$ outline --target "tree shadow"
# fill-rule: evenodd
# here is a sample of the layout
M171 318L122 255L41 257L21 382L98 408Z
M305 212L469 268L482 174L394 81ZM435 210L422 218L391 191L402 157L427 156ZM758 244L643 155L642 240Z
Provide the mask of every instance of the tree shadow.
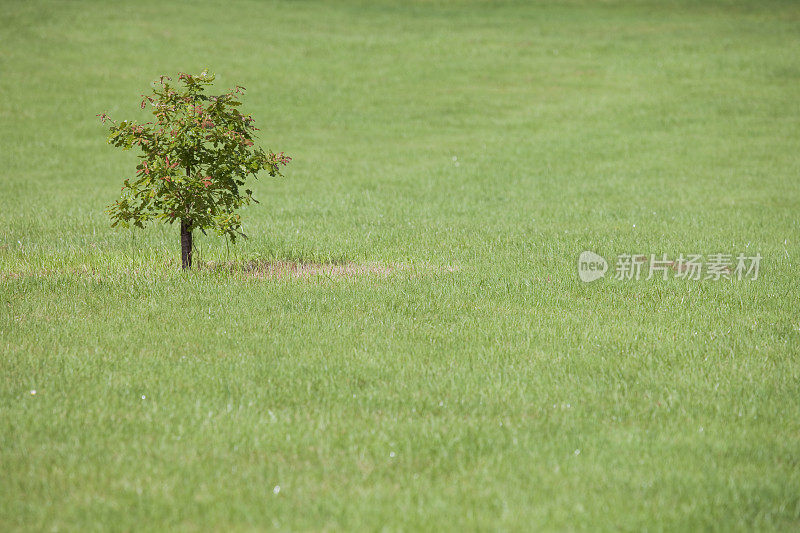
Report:
M321 262L290 260L275 260L257 259L255 260L220 261L212 261L196 265L198 270L239 274L249 277L258 278L292 278L303 279L317 276L341 278L374 275L385 277L399 270L405 269L402 265L387 265L379 263L358 263L346 261L336 262Z

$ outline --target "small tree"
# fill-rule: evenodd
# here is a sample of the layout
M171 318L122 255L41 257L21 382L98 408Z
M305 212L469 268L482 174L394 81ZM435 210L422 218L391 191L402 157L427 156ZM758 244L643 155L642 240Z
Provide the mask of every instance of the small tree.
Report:
M142 95L141 109L151 106L155 121L141 123L127 120L117 123L105 114L98 115L103 122L112 121L108 143L126 150L138 146L141 152L135 178L124 179L121 197L106 209L114 226L143 228L151 219L171 223L180 221L182 269L189 269L192 264L192 230L212 230L235 243L236 236L244 236L237 209L255 200L250 189L242 189L250 176L255 177L264 169L273 177L280 176L279 165L285 165L292 159L282 153L267 152L254 146L254 132L258 131L251 116L242 114L238 108L244 87L238 86L226 93L214 96L204 94L215 78L204 70L200 75L178 74L178 84L173 84L170 77L162 76L153 85L152 95Z

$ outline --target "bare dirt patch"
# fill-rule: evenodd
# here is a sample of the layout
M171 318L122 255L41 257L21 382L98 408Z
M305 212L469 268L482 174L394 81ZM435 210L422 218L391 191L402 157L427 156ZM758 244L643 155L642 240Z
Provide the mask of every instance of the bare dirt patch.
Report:
M219 272L254 279L311 279L318 278L343 279L370 276L381 278L386 278L393 274L401 272L422 275L436 273L450 273L460 270L455 266L437 267L429 264L377 263L338 262L332 263L285 260L248 260L250 261L206 262L196 262L189 274L195 274ZM122 277L132 277L144 276L150 278L165 274L167 271L180 272L172 260L163 264L164 269L125 269L124 271L100 269L87 265L57 270L46 269L14 271L0 271L0 282L29 278L74 277L89 279L114 281Z

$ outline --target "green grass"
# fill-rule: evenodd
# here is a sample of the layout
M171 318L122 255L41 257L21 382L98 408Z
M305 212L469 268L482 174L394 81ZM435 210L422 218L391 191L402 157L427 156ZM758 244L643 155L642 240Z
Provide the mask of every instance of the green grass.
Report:
M0 530L676 530L790 530L800 528L800 246L800 6L793 2L186 2L73 2L3 2L0 46ZM103 212L133 168L134 156L108 147L96 113L138 119L138 97L160 73L214 70L220 86L246 85L246 107L261 124L263 145L294 156L285 180L261 179L254 188L262 203L242 212L249 239L228 250L214 238L197 237L199 261L287 260L402 265L388 276L257 279L235 272L178 272L178 227L168 226L135 233L111 230ZM578 281L575 259L586 248L604 255L760 252L764 258L756 281Z

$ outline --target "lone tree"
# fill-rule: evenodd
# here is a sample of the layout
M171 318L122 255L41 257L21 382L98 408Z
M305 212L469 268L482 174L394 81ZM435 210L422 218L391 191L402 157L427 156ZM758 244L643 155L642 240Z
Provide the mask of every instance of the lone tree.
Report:
M98 115L104 124L107 119L112 123L108 143L126 150L138 146L141 152L135 178L124 179L121 197L107 208L113 226L144 228L151 219L171 223L180 220L182 269L190 269L192 264L192 230L211 230L235 243L236 236L244 236L237 208L255 201L249 188L242 190L249 176L255 177L264 169L273 177L280 176L279 165L286 165L292 159L281 152L277 154L254 146L254 132L258 131L251 116L239 112L239 95L245 91L241 85L221 95L206 95L205 91L215 78L205 70L198 75L179 74L176 85L169 76L162 76L154 83L151 95L142 95L141 109L151 106L155 121L141 123L125 120L117 124L105 113Z

